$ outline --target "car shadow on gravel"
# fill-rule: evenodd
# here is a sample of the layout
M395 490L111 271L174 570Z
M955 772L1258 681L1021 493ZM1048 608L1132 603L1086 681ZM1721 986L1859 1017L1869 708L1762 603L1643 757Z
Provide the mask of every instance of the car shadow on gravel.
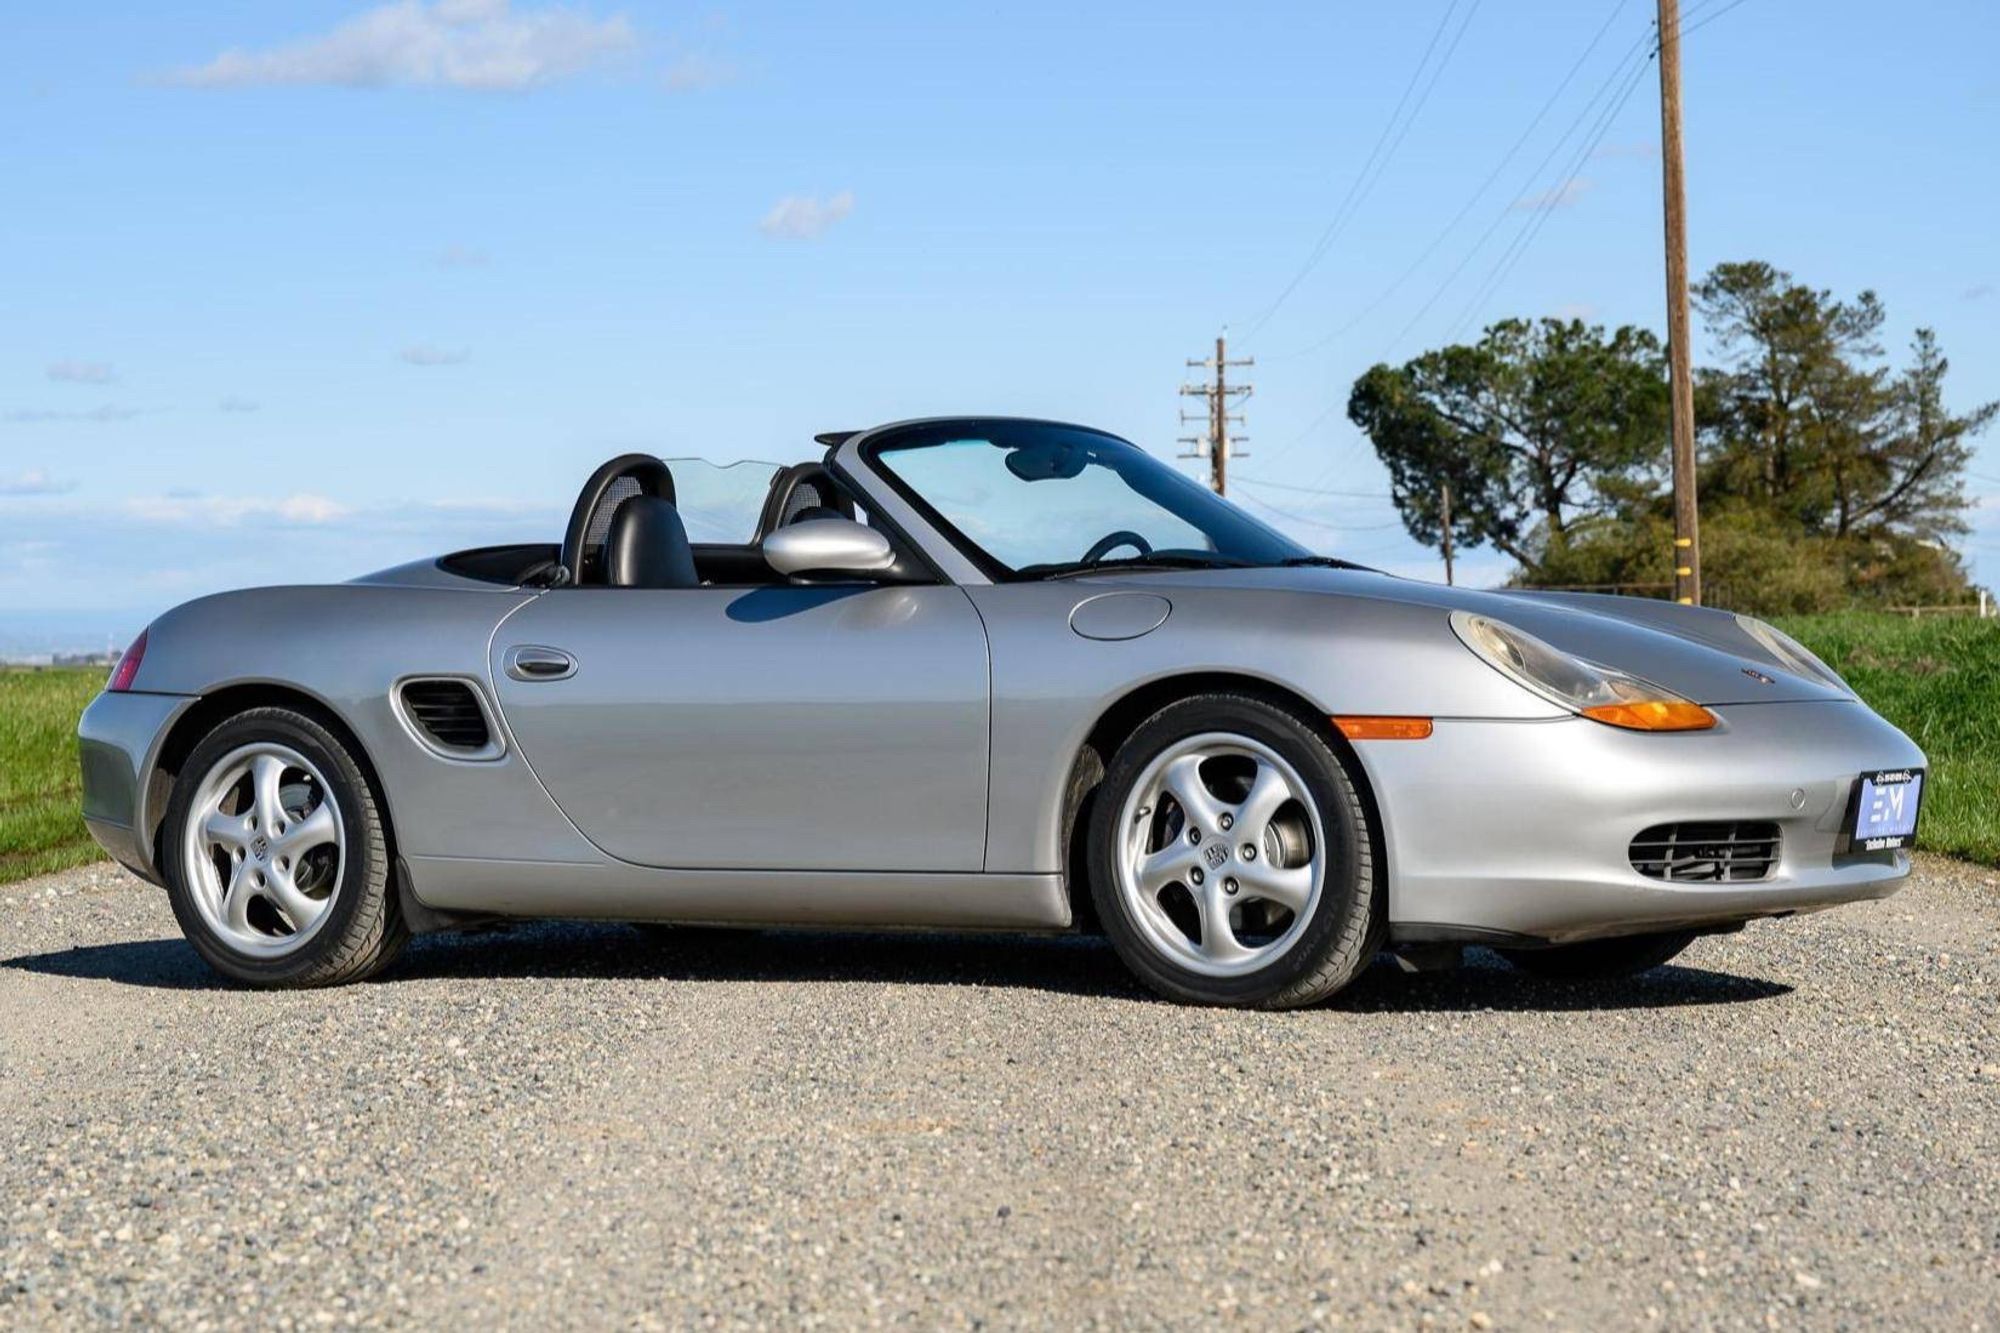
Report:
M1101 938L991 935L944 935L702 929L646 931L618 925L544 922L498 930L420 936L373 985L386 986L441 979L651 979L702 982L861 982L903 986L965 986L1023 989L1153 1003ZM1741 1003L1782 996L1794 989L1786 984L1697 967L1672 965L1632 978L1592 983L1549 982L1521 974L1483 950L1469 950L1463 969L1413 975L1402 972L1386 954L1323 1008L1341 1012L1575 1011L1666 1008ZM0 967L46 975L175 990L231 989L181 938L86 946L1 960Z
M1791 984L1688 965L1670 964L1635 976L1595 981L1555 981L1525 974L1484 949L1467 949L1465 964L1454 971L1411 974L1403 972L1387 955L1322 1007L1356 1013L1470 1012L1484 1010L1511 1012L1561 1012L1658 1009L1746 1003L1789 995L1795 989Z

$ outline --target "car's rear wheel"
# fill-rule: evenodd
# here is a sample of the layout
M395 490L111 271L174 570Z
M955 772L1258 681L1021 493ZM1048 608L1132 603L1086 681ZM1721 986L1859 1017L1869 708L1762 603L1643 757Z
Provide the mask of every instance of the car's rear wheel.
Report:
M407 937L391 886L388 834L370 784L348 747L315 719L288 709L262 707L222 723L197 745L182 768L167 812L164 869L173 910L185 935L206 961L233 980L264 987L322 986L360 979L390 962Z
M1505 949L1497 951L1513 966L1538 977L1563 980L1599 980L1633 976L1666 964L1689 946L1696 936L1690 932L1668 932L1588 941L1539 949Z
M1330 996L1369 963L1380 946L1384 924L1378 903L1367 813L1352 777L1322 732L1285 708L1248 695L1208 694L1173 703L1140 726L1113 757L1094 803L1091 833L1092 900L1113 944L1127 965L1152 988L1178 1001L1264 1008L1294 1008Z

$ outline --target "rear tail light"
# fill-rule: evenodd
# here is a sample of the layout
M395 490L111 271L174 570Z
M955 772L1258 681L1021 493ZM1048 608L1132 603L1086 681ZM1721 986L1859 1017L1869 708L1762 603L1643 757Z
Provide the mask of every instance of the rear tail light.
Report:
M149 632L143 631L123 654L114 669L106 686L108 692L121 693L129 691L145 657Z

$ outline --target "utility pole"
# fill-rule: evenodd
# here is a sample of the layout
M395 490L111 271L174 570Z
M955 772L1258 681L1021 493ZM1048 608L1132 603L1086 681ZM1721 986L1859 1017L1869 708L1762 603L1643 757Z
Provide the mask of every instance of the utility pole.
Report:
M1663 182L1671 420L1671 454L1675 532L1673 562L1676 601L1696 606L1702 601L1694 429L1685 206L1685 186L1680 85L1680 0L1658 0L1659 68L1661 98Z
M1441 515L1442 549L1447 587L1454 584L1453 572L1452 518L1451 491L1448 481L1441 485Z
M1252 385L1230 385L1227 379L1227 368L1255 364L1252 358L1229 360L1226 351L1226 335L1217 336L1213 359L1187 360L1187 366L1214 370L1212 382L1182 385L1179 391L1182 396L1198 396L1206 399L1206 412L1202 414L1181 413L1182 423L1201 422L1205 425L1204 435L1181 437L1180 442L1194 447L1181 458L1206 458L1210 464L1212 489L1219 495L1226 495L1227 466L1232 454L1233 445L1247 440L1248 436L1239 436L1232 440L1229 429L1232 424L1242 424L1243 416L1229 412L1231 400L1250 396Z

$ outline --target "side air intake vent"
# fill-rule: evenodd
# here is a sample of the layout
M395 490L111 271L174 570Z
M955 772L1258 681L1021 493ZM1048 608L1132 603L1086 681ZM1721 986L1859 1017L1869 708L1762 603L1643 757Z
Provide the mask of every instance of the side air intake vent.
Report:
M421 737L446 754L456 758L490 757L495 747L492 729L478 694L467 682L456 680L421 680L406 682L399 691L407 719Z
M1778 825L1768 822L1715 822L1662 825L1645 830L1632 841L1629 851L1631 864L1641 875L1666 881L1733 883L1762 880L1771 876L1778 859L1780 840Z

